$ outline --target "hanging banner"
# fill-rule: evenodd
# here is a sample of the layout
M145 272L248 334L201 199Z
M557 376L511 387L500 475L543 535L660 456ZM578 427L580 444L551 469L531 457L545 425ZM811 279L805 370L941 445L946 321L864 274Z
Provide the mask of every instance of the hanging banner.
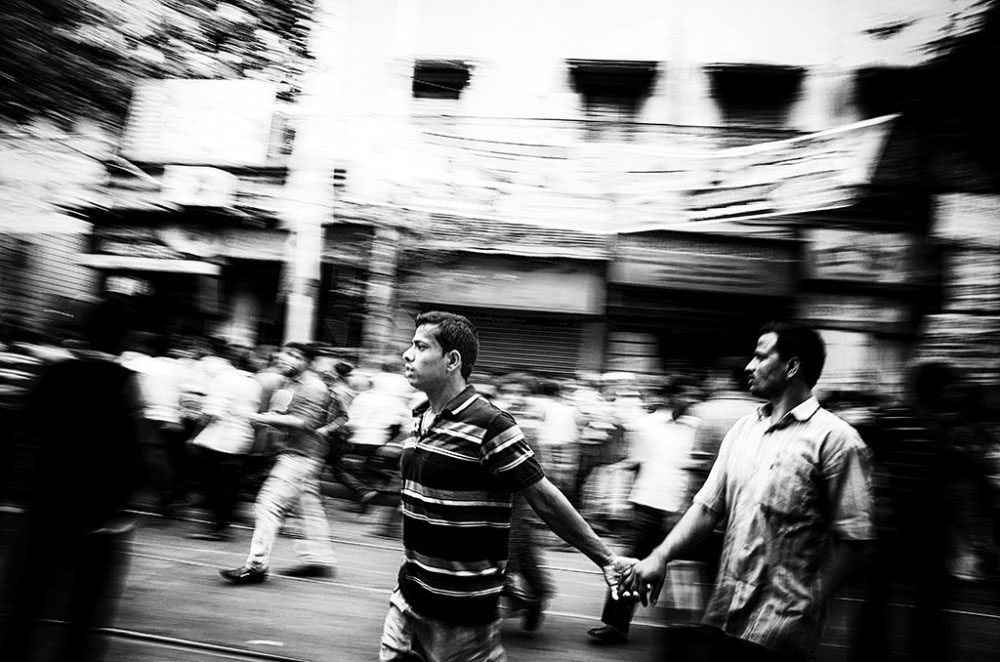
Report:
M417 207L474 216L514 220L538 225L568 227L583 231L616 233L651 230L714 220L733 220L802 213L852 206L871 179L896 115L888 115L789 139L729 148L718 148L720 129L708 129L699 134L691 127L667 127L640 142L592 143L571 140L559 145L519 140L530 127L510 125L506 140L477 138L473 126L460 135L424 132L421 167L412 167L409 185L419 187Z
M869 183L896 114L785 140L723 150L706 157L692 173L702 180L680 194L686 218L693 221L802 213L850 206L856 202L863 187Z

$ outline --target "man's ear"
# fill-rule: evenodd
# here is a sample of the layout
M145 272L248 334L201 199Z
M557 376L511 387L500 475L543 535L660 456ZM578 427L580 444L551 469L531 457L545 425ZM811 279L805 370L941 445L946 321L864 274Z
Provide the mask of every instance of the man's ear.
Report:
M462 361L460 352L457 350L452 350L447 353L447 368L449 371L461 368Z
M792 357L787 361L786 373L788 378L794 378L800 371L801 367L801 363L799 357Z

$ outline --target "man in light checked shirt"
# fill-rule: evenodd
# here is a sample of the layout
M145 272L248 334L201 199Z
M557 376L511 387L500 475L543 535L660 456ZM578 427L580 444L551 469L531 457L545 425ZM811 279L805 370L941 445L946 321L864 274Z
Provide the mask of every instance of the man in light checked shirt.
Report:
M821 407L812 392L825 362L825 345L816 330L787 323L771 323L762 328L754 355L745 369L751 393L768 403L739 420L726 435L711 473L680 522L654 551L629 572L618 590L636 593L644 604L657 601L668 563L712 531L718 521L724 523L725 535L717 582L700 628L678 627L668 631L666 655L672 656L672 647L702 646L710 651L708 660L810 660L818 643L827 606L833 594L862 563L874 534L870 452L852 426Z

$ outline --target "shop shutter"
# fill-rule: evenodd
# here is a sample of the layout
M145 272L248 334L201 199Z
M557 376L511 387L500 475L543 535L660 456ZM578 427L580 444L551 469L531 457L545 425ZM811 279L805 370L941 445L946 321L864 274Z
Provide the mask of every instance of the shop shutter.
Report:
M472 319L478 328L480 337L480 354L476 368L485 372L500 374L515 371L526 371L559 375L571 375L578 369L582 334L580 323L571 320L561 321L522 319L503 317L484 317L480 315L471 315Z

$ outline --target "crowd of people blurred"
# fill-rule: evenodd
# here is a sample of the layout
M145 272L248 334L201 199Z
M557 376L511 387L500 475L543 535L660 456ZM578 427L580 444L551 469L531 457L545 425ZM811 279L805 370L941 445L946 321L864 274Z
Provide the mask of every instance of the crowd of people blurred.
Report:
M473 375L476 390L515 417L549 477L597 530L617 537L630 556L644 557L684 511L707 476L725 434L734 422L760 405L743 387L744 358L724 358L711 365L660 375L580 372L571 377L517 372ZM1000 576L1000 439L997 413L983 406L982 390L964 381L954 367L940 363L917 366L902 398L866 389L828 390L820 396L823 405L855 426L873 453L879 536L876 580L869 587L872 616L858 633L868 650L879 645L878 606L889 601L889 576L900 573L919 580L924 608L916 632L935 633L947 580L997 581ZM197 338L174 344L148 331L129 333L114 360L137 376L142 404L144 472L139 506L166 522L193 507L207 513L208 527L195 535L210 540L225 540L242 504L253 501L281 452L281 432L254 419L267 412L284 412L293 396L279 347L248 345L216 338ZM411 412L421 399L402 375L400 357L364 357L313 344L307 369L319 382L342 390L347 422L325 450L321 476L324 493L347 496L358 513L377 505L383 508L382 535L398 531L398 486L393 467L401 441L410 432ZM10 343L0 346L0 424L6 444L27 421L20 418L33 383L46 367L80 354L79 346ZM529 507L515 507L507 596L513 606L525 612L525 628L534 629L554 590L541 565L540 527ZM627 633L634 606L608 600L602 619L606 625L589 633L603 641ZM691 560L700 570L687 581L710 585L719 539L710 537ZM700 600L689 596L685 607L696 610Z
M730 357L710 366L667 375L580 372L571 377L519 372L474 375L476 389L513 414L543 462L547 475L600 530L624 535L635 504L632 494L650 465L672 465L669 482L679 492L668 512L682 512L708 473L723 436L735 420L758 405L742 386L742 359ZM275 366L279 347L248 345L216 338L188 338L168 346L163 338L148 332L132 332L118 361L140 376L148 434L147 507L167 518L195 504L208 510L214 526L210 534L223 538L239 499L252 499L278 446L274 430L254 428L250 414L282 408L282 378ZM917 375L905 401L893 401L879 392L860 388L827 390L822 403L856 427L875 454L880 503L888 504L898 475L924 453L905 455L885 448L887 431L903 408L925 407L931 385L939 389L932 412L924 412L920 425L935 429L935 476L937 503L949 513L946 529L948 573L960 579L977 580L998 573L996 526L1000 502L1000 448L997 419L983 407L982 391L967 383L949 366L935 364L925 376ZM348 413L349 436L348 473L343 463L328 466L325 479L343 484L359 511L378 501L378 490L393 491L385 470L394 454L384 448L409 433L411 410L419 396L402 377L400 357L361 357L319 347L312 369L327 382L340 373L354 395ZM48 364L73 356L73 345L10 343L0 346L0 424L10 429L34 377ZM682 419L694 430L661 458L651 440L674 438L669 427Z

